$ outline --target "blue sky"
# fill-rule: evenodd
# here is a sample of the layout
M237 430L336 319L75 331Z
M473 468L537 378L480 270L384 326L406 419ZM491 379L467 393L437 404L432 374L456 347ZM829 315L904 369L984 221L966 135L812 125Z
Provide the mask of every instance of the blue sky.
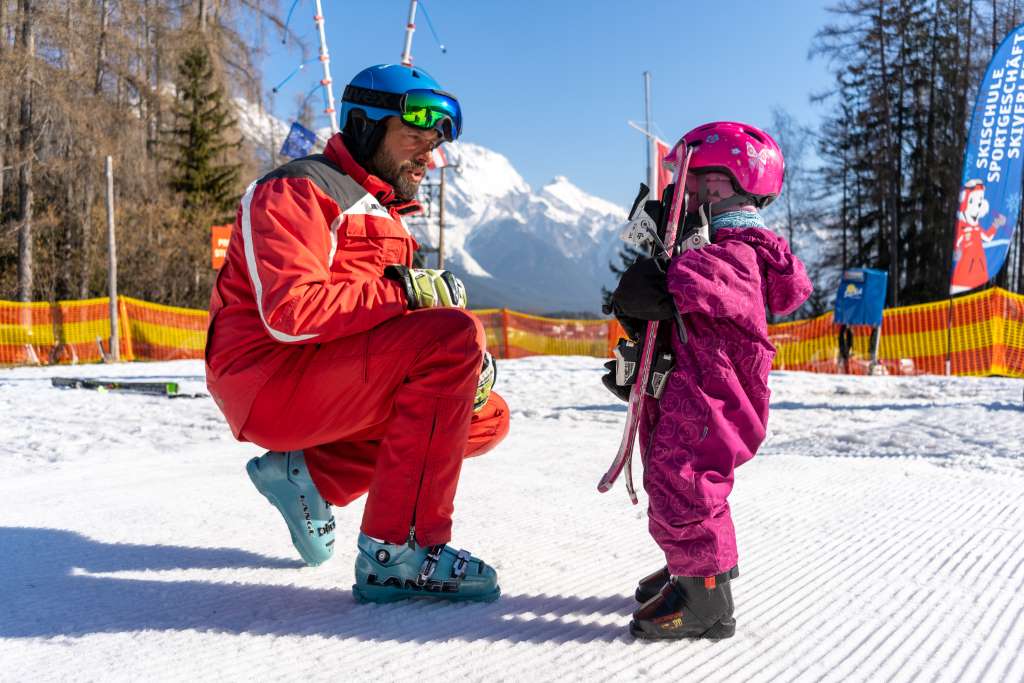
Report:
M702 2L660 0L632 2L606 0L570 1L425 0L428 13L449 52L441 55L420 10L413 47L414 61L460 98L465 118L463 139L503 152L534 189L563 174L584 190L627 206L644 176L643 136L626 125L626 120L643 120L642 71L652 71L654 122L670 142L695 125L718 119L734 119L769 127L772 107L782 107L804 122L816 125L824 110L809 103L809 95L831 86L825 62L806 58L814 33L829 19L825 4L803 0L788 2L761 0ZM347 81L365 65L400 61L408 0L376 0L367 3L323 0L337 98ZM282 80L303 59L299 49L268 39L268 53L262 65L267 90ZM275 99L274 111L284 119L294 117L296 96L307 93L318 81L320 65L313 63L289 81ZM291 24L306 39L313 58L317 43L312 19L314 0L299 0ZM282 0L286 12L292 0Z

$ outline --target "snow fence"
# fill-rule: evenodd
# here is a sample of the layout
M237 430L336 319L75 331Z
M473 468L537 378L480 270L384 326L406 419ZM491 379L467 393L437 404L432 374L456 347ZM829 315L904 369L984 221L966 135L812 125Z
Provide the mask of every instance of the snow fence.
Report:
M949 343L953 374L1024 377L1024 296L994 288L961 297L948 301L885 310L879 354L880 363L891 374L944 374ZM109 299L45 303L0 302L0 365L94 362L102 360L109 334ZM475 310L486 330L488 346L498 358L517 358L534 355L578 355L607 357L623 332L616 321L545 318L503 309ZM120 351L122 360L165 360L202 358L205 345L207 312L161 305L122 296L118 298ZM831 312L812 319L769 326L769 334L777 349L775 369L839 373L837 331ZM854 327L854 351L849 370L858 374L868 372L870 328ZM951 333L946 331L952 313Z
M944 374L948 353L953 375L994 375L1024 377L1024 297L999 288L993 288L951 300L931 303L884 310L878 361L891 374ZM812 319L769 326L769 335L777 350L774 367L780 369L839 373L837 328L831 312ZM871 329L867 326L853 326L854 345L849 372L862 375L868 372L870 355L869 346Z

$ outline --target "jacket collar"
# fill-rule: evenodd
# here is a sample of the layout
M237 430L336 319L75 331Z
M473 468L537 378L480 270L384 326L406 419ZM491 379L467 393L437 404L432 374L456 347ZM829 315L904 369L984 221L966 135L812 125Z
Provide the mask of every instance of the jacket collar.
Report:
M423 207L415 200L404 200L397 197L392 185L379 177L370 173L356 162L346 147L341 133L336 133L328 141L325 152L328 159L338 165L345 174L349 175L390 211L402 215L420 212Z

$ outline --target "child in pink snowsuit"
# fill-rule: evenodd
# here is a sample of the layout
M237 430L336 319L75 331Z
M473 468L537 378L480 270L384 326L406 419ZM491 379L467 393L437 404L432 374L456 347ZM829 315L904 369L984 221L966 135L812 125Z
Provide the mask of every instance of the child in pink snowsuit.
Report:
M667 566L641 581L636 598L644 603L634 615L631 631L641 638L730 637L735 631L730 580L738 576L736 539L727 498L732 488L735 468L752 458L765 437L769 403L767 382L775 351L767 335L766 309L780 315L791 313L805 301L812 289L802 264L782 237L768 230L757 209L766 206L781 190L783 170L782 152L768 134L749 125L723 122L701 126L682 138L693 149L686 183L690 213L680 233L707 224L711 244L676 255L667 266L655 259L643 259L625 272L612 300L616 313L634 327L638 320L661 319L676 362L659 400L646 396L640 431L650 532L667 557ZM677 318L685 325L685 343L675 329Z

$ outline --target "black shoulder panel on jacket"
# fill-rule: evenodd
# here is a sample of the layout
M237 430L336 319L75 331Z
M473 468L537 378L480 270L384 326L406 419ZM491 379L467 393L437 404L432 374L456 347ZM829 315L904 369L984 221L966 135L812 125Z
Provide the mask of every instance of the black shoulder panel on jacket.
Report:
M366 190L323 154L315 154L288 162L261 178L257 184L276 179L287 178L305 178L311 180L319 189L336 202L343 213L368 193Z

